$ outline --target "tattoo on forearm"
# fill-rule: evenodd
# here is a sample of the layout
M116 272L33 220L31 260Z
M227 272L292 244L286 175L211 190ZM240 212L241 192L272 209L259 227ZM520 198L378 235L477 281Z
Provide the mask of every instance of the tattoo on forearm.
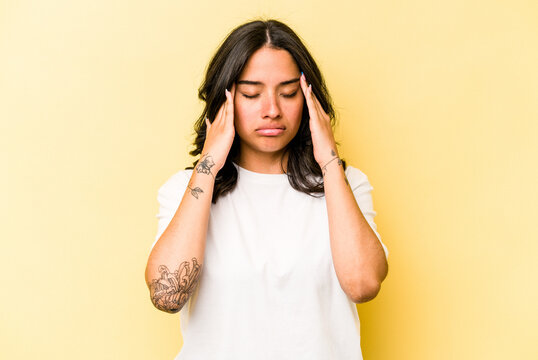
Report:
M197 187L193 188L188 185L187 184L187 188L190 189L191 193L191 195L195 197L197 199L199 198L199 194L205 192L199 187Z
M202 265L198 264L197 258L192 257L192 265L187 261L182 262L179 267L174 273L170 273L169 269L164 265L159 266L158 270L160 274L160 278L153 279L150 286L151 299L154 305L159 309L167 312L174 313L180 311L183 306L187 301L198 283Z
M210 174L214 177L213 172L212 174L211 169L215 164L211 156L206 153L202 155L196 167L196 171L199 173Z
M331 149L331 155L336 157L330 160L321 168L322 170L322 175L325 176L327 170L326 168L329 163L336 159L338 159L338 165L342 165L343 164L342 160L338 157L333 149ZM347 180L346 178L346 182L347 184Z

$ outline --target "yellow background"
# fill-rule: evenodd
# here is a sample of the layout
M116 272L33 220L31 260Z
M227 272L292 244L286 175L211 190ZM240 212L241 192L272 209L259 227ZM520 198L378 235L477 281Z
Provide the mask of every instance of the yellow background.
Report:
M389 250L389 274L376 300L359 306L364 359L536 359L538 312L537 265L538 51L538 5L536 1L293 1L11 1L0 0L0 190L2 293L0 307L0 359L173 359L182 344L178 317L153 309L143 277L148 251L156 233L157 189L169 176L192 162L188 156L193 122L202 108L196 94L209 58L230 29L257 16L274 17L287 23L304 39L325 76L340 118L336 135L343 158L367 174L372 184L377 227Z

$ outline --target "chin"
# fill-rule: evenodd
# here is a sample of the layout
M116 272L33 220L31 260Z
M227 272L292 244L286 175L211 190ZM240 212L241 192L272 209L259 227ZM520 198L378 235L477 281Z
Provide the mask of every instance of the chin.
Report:
M277 144L256 144L256 146L249 146L248 148L252 151L259 153L275 154L276 153L283 152L286 147L285 144L279 144L281 143Z

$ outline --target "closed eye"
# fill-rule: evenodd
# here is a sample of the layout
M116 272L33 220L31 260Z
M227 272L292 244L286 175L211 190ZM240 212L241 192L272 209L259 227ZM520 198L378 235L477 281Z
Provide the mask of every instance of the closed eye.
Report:
M299 91L296 91L290 94L282 94L282 96L286 98L290 98L294 97L297 93ZM255 98L259 96L259 94L253 95L249 95L242 93L242 95L246 98L251 99Z
M294 97L297 93L299 91L296 91L290 94L282 94L283 97L290 98Z

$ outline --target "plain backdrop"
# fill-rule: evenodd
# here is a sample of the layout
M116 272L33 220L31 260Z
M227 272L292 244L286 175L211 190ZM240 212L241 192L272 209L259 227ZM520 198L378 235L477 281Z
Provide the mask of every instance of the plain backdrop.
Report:
M182 344L178 317L154 309L144 279L146 260L157 229L157 189L174 173L191 164L192 125L203 107L196 94L208 62L221 41L235 26L258 17L279 19L292 27L305 41L323 72L337 109L338 123L335 133L343 158L366 173L371 182L378 229L389 250L389 273L376 300L357 306L361 321L362 345L365 360L538 359L536 328L538 321L537 255L538 151L538 3L534 1L415 0L405 1L139 1L60 1L0 0L0 213L2 294L0 302L0 359L173 359Z

